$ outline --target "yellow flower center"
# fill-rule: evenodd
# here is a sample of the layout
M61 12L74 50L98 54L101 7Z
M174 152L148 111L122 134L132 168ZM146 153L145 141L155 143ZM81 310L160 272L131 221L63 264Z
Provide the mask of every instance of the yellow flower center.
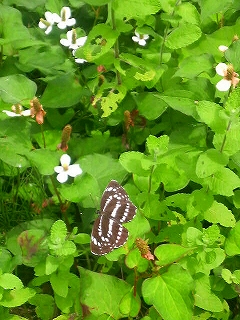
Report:
M65 172L66 171L67 171L69 167L69 165L67 164L63 164L62 166Z

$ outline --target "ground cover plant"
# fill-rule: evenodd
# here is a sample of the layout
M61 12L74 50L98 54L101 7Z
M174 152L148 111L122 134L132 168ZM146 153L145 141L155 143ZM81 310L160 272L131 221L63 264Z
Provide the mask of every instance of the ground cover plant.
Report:
M0 259L0 319L39 319L43 320L110 319L176 320L205 319L239 319L240 265L240 224L239 220L240 198L240 91L239 86L240 58L240 4L238 0L213 1L209 0L175 1L171 0L34 0L0 0L0 228L1 236ZM124 219L117 218L121 209ZM126 239L121 243L123 232Z

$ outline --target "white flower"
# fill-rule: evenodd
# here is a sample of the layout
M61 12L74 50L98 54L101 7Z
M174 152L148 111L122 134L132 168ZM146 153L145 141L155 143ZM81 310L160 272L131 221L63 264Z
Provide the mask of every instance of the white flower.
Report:
M85 43L87 39L87 36L82 37L78 38L77 37L76 31L77 30L73 29L67 32L67 39L61 39L60 42L63 46L69 47L69 49L71 49L75 50L80 47L82 47Z
M139 45L144 46L146 45L146 41L149 37L149 35L145 34L141 35L135 31L135 36L132 36L132 39L133 41L138 43Z
M217 74L223 77L223 79L219 81L216 85L216 88L220 91L227 91L230 89L231 85L235 88L239 81L238 75L234 70L232 65L228 65L224 63L220 63L216 66L216 70Z
M76 58L75 59L76 64L77 63L78 63L82 64L86 62L87 62L87 60L80 58ZM75 52L76 50L73 50L72 53L74 57L75 57Z
M7 114L7 115L11 117L26 116L31 116L31 112L30 108L29 110L22 110L22 106L20 104L16 104L11 107L12 111L5 110L1 111Z
M61 10L60 17L58 14L55 20L59 29L64 29L68 26L73 26L76 22L77 21L73 18L69 18L71 17L71 11L69 7L63 7Z
M79 165L80 164L76 164L70 165L71 159L69 155L65 154L63 154L60 159L61 165L62 166L58 166L54 167L54 170L57 174L58 172L57 179L60 183L63 183L67 181L68 177L68 176L75 177L78 175L82 174L82 170Z
M45 20L41 18L39 22L39 24L38 24L41 29L46 29L45 32L45 34L49 34L52 30L52 28L53 24L57 21L55 20L58 19L58 15L56 13L52 13L48 11L46 13L45 11L45 16L46 20Z
M229 49L228 48L228 47L224 45L221 45L218 47L219 51L224 52Z

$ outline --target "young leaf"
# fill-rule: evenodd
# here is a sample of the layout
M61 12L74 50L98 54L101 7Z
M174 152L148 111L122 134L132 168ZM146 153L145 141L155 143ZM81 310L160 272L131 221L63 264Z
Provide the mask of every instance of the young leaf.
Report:
M235 218L232 212L223 204L216 201L214 201L212 205L204 214L204 219L212 223L218 223L226 227L234 227L236 222Z
M142 287L142 291L143 297L146 303L150 305L154 305L157 310L164 320L181 320L183 319L188 320L192 320L193 306L193 300L190 296L193 288L193 281L190 275L186 271L182 269L177 265L172 265L168 271L160 276L148 279L144 281Z

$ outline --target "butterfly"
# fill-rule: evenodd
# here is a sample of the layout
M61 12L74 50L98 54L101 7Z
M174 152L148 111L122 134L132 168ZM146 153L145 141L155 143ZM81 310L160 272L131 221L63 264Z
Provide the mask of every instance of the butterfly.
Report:
M121 224L132 220L136 214L137 207L131 202L128 195L122 186L115 180L111 180L110 182L104 191L101 200L99 216L98 216L93 225L91 237L91 252L96 255L104 255L112 251L116 248L123 246L126 242L128 238L128 230Z

